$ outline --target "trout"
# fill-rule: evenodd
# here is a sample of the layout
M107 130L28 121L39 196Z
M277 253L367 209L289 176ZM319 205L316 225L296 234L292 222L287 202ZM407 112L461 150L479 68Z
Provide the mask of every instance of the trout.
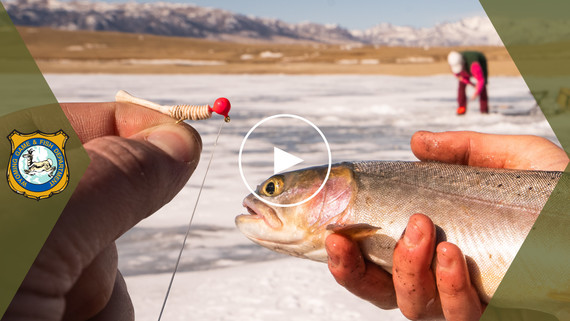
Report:
M354 236L366 258L391 273L393 251L412 214L421 213L429 216L436 226L437 242L446 241L456 244L464 253L472 282L481 300L488 303L498 286L561 176L562 172L496 169L430 162L397 162L372 161L368 162L346 162L333 165L328 179L323 189L309 201L293 207L270 206L250 193L242 202L248 213L236 217L236 225L243 234L256 243L272 250L294 256L324 262L328 261L324 245L325 239L333 231ZM299 202L316 192L326 175L327 165L274 175L257 187L256 195L274 204L291 204ZM502 302L501 306L515 307L526 304L522 294L510 302Z

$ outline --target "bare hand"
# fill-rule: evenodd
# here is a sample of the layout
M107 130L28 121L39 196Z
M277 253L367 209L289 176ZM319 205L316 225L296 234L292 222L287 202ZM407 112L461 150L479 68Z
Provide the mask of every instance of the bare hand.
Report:
M185 184L197 165L201 151L201 141L198 133L186 124L177 124L169 117L134 105L117 103L93 103L89 104L62 104L63 109L84 145L92 161L18 291L3 319L4 320L134 320L132 305L123 279L117 268L117 254L115 240L140 221L153 213L172 199Z
M329 255L329 268L337 282L356 295L384 309L399 307L404 315L413 320L433 319L462 320L479 320L485 306L480 301L475 290L470 281L464 257L459 248L451 243L445 242L440 243L435 250L435 271L432 270L435 242L435 230L432 222L426 215L416 214L411 217L403 238L398 242L394 253L392 275L370 262L364 260L356 243L346 237L336 234L330 235L326 241L327 251ZM534 136L520 136L494 135L471 132L448 132L440 133L418 132L412 137L411 146L416 157L423 161L434 161L475 166L499 168L546 170L564 170L568 164L569 160L565 152L546 139Z
M528 170L541 170L564 171L569 161L568 155L560 148L545 138L528 135L496 135L465 131L434 133L421 131L414 134L411 141L412 152L420 161L437 161L449 163L483 167Z

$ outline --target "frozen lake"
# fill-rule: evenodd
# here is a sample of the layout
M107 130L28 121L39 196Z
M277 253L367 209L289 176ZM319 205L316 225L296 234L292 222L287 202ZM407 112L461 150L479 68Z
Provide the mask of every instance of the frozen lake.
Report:
M465 117L455 116L456 80L450 75L421 77L371 76L202 75L46 75L46 79L60 102L95 101L111 101L119 89L162 104L212 104L217 97L226 96L232 103L231 122L224 127L202 195L191 232L163 319L168 320L353 320L406 320L397 310L385 312L355 297L337 285L324 264L292 258L277 254L253 244L234 228L234 217L244 211L240 202L249 192L240 179L237 162L240 144L247 131L261 119L279 113L297 114L315 123L325 134L331 147L333 162L349 160L416 160L409 148L410 136L417 131L471 130L489 133L539 135L557 142L553 132L542 114L534 108L534 101L521 77L491 77L488 89L492 110L505 110L517 116L496 113L480 115L478 102L472 102ZM204 145L201 163L192 178L176 198L153 216L142 222L119 240L120 268L126 278L139 320L156 320L196 197L221 118L191 123L201 135ZM259 156L272 161L274 151L269 148Z

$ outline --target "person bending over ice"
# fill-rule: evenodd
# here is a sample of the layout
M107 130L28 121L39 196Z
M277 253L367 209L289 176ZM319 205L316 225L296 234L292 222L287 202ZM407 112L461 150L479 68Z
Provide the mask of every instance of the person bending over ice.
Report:
M480 112L485 114L488 113L488 98L486 89L488 74L486 57L481 52L473 51L465 51L461 52L451 51L448 56L448 63L452 72L459 79L458 96L458 103L457 114L462 115L466 112L467 102L465 90L467 85L471 85L475 87L475 91L472 97L472 100L476 99L478 95L480 98ZM475 78L476 84L471 83L471 77Z

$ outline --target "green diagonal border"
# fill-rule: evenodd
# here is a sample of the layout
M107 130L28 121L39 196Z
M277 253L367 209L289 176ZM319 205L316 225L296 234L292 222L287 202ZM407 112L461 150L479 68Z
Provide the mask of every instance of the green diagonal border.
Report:
M8 306L30 267L76 187L89 162L87 155L81 143L62 110L4 8L0 2L0 170L3 174L0 184L0 317L3 316ZM7 183L7 175L11 146L8 135L15 130L21 133L32 133L36 131L52 133L62 130L69 136L64 150L67 157L69 173L69 183L61 193L39 201L25 197L12 191Z
M52 132L62 129L70 136L66 149L70 171L70 183L64 192L46 200L38 201L27 199L11 191L5 180L0 180L0 314L1 317L76 186L88 163L88 159L78 139L14 26L0 2L0 130L0 170L7 170L10 145L6 137L14 128L21 132L31 132L35 131ZM570 41L563 22L569 20L570 0L479 0L484 8L531 91L539 97L546 91L546 97L537 101L561 144L568 153L570 149L570 109L566 105L566 92L562 89L570 87ZM532 298L533 308L558 314L560 320L570 320L570 262L568 228L570 208L570 180L566 174L556 188L496 293L481 320L520 320L524 316L525 320L551 320L543 314L521 310L505 310L495 307L500 300L521 292L535 295L545 288L544 297ZM536 275L540 275L540 286L536 284Z
M529 88L534 95L541 109L565 151L570 152L570 88L570 66L570 23L570 1L564 0L480 0L482 5ZM506 320L546 321L551 320L570 320L570 179L569 166L549 199L510 267L481 319L485 321ZM504 309L513 298L517 298L516 308Z

